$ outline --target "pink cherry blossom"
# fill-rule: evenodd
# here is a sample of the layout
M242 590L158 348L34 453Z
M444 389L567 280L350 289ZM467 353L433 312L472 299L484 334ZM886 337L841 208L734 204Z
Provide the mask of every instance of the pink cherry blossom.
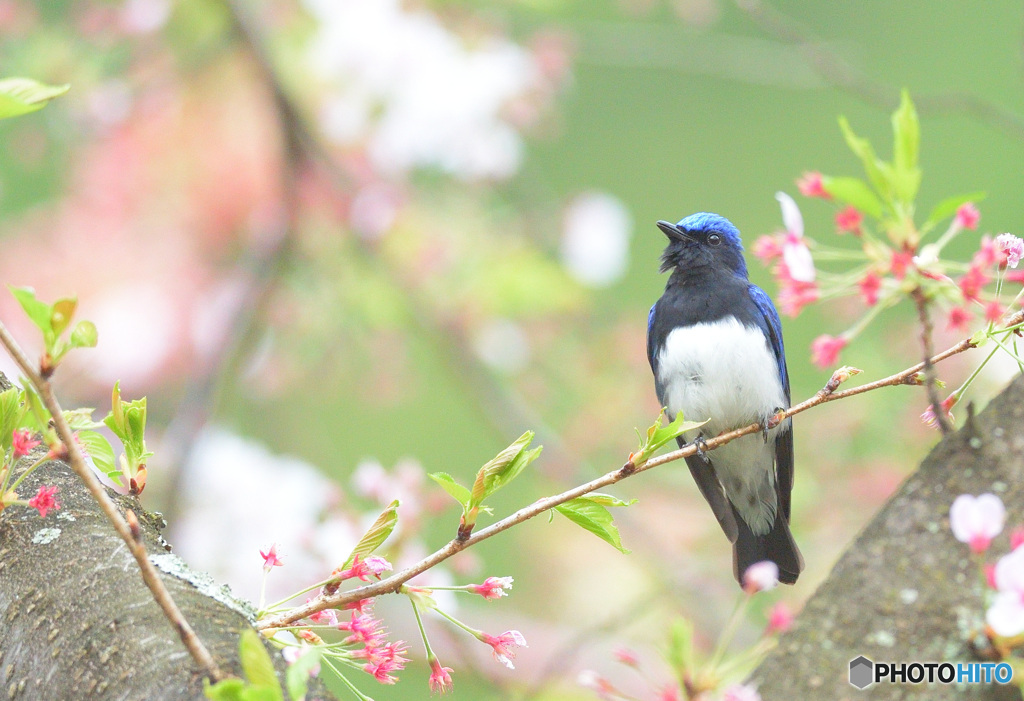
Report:
M33 433L27 429L23 429L13 431L12 441L13 453L13 459L16 460L28 454L32 449L41 444L41 440L33 440Z
M791 609L785 603L780 601L775 603L768 612L768 624L766 630L766 634L782 633L788 631L792 626L794 619L794 615Z
M991 279L985 272L982 266L975 262L973 262L965 275L961 277L958 283L965 301L977 301L983 288Z
M1024 256L1024 240L1014 235L1007 233L1003 233L996 237L995 242L1006 257L1006 265L1015 269Z
M743 574L743 586L744 590L751 594L772 589L778 584L779 569L776 563L769 560L765 560L750 565Z
M45 518L49 510L59 510L60 506L59 502L53 497L58 490L58 486L40 486L35 496L28 501L28 505L33 508L37 509L41 517Z
M488 577L482 584L476 585L469 585L469 591L480 595L487 599L496 599L507 595L505 589L511 589L514 581L512 577Z
M951 394L946 399L941 402L941 407L945 416L949 422L954 422L954 417L951 411L952 407L957 403L959 399L955 394ZM932 428L938 428L938 423L936 419L933 407L929 406L921 415L921 420L928 426Z
M379 647L363 649L360 654L353 655L367 657L367 662L362 669L372 676L381 684L394 684L399 680L391 674L403 669L408 659L402 656L408 651L403 640Z
M882 282L881 277L873 271L870 271L859 281L858 286L862 296L868 306L874 306L878 301L880 291Z
M985 305L985 315L986 321L993 323L999 322L1002 318L1006 310L998 301L992 300Z
M782 256L782 247L780 242L776 236L772 235L763 235L757 239L753 245L752 250L753 255L767 265L771 263Z
M860 235L860 229L863 219L862 215L855 207L848 206L836 213L835 218L835 222L837 229L841 232L849 232Z
M510 649L514 646L527 647L527 644L523 635L518 630L509 630L497 636L492 636L486 633L482 633L478 636L481 641L491 646L493 651L494 658L510 669L515 669L512 660L515 656L514 650Z
M1000 559L995 566L994 579L997 592L996 597L986 613L986 621L996 634L1003 637L1011 637L1024 633L1024 548L1018 548Z
M823 183L823 175L819 172L810 171L812 172L805 172L802 176L796 183L801 194L807 197L814 197L826 199L831 199L831 195L825 190Z
M914 265L914 255L912 251L896 251L892 253L890 264L890 270L895 278L898 280L904 279L908 270Z
M1000 498L989 492L976 497L968 494L959 495L951 505L949 518L952 531L957 540L969 544L973 552L981 553L987 550L993 538L1002 531L1005 520L1005 508Z
M383 640L387 633L381 627L381 622L368 614L360 614L353 610L349 621L340 622L336 624L338 630L352 633L343 641L347 644L362 644L368 647L377 647Z
M984 235L981 240L979 249L974 255L972 259L972 265L976 266L983 269L996 265L1005 265L1005 260L1006 256L994 240L990 236Z
M779 262L774 271L777 281L780 287L778 298L779 308L785 314L792 317L797 316L805 305L815 302L819 297L819 291L815 282L803 282L793 279L785 262Z
M969 330L972 317L971 312L965 307L958 306L950 309L947 319L947 330L958 332L965 332Z
M1015 550L1024 543L1024 527L1019 526L1010 532L1010 544L1011 550Z
M393 570L390 562L383 558L378 556L371 556L363 559L358 555L356 555L350 567L346 569L334 572L334 576L342 580L357 578L363 581L369 581L370 575L380 579L382 572Z
M804 228L802 216L796 203L787 193L777 192L776 197L780 204L782 212L783 222L787 232L782 245L782 256L790 277L799 282L811 283L815 280L815 269L813 259L810 251L803 239Z
M973 230L977 228L980 218L980 212L973 203L967 202L959 207L956 212L955 219L955 224L962 228Z
M283 563L280 559L277 550L277 545L275 541L266 552L259 550L260 554L264 559L264 569L267 573L275 566L283 566Z
M825 369L832 366L837 362L840 352L848 343L848 339L842 336L836 337L825 334L818 337L811 344L812 362L820 368Z
M334 626L338 625L337 611L334 609L327 609L313 613L308 616L309 620L317 624ZM308 604L311 599L307 599Z
M454 670L442 666L436 657L431 657L429 661L431 669L431 674L428 683L431 692L442 695L453 689L453 685L450 673Z

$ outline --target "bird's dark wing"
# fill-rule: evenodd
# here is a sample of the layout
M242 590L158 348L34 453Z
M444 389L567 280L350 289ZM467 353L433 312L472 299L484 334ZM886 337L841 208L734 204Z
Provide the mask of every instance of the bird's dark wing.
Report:
M774 354L787 403L791 402L790 386L782 336L781 323L775 307L767 293L752 283L748 288L750 297L761 314L761 328L765 333ZM775 441L777 490L781 509L787 520L790 516L791 496L794 477L793 448L793 432L791 428L778 433Z
M692 476L701 493L711 508L723 531L731 543L735 543L738 536L738 528L734 510L725 494L722 484L715 475L712 466L701 457L694 455L685 459ZM681 437L677 441L681 448L685 443Z
M657 378L657 360L655 354L655 347L656 343L655 334L652 332L657 304L656 302L650 309L648 318L647 329L647 353L650 365Z
M782 337L782 332L780 319L773 303L768 295L760 288L752 284L748 288L748 294L761 314L761 321L759 325L765 333L768 339L777 363L779 374L787 401L790 401L790 387Z

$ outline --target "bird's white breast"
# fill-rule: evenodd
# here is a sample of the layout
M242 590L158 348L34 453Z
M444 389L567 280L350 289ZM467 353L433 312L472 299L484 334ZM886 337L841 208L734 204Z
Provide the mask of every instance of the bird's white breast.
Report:
M703 430L706 436L752 423L787 405L775 358L761 330L746 326L734 317L727 317L717 321L676 328L668 336L658 357L658 379L664 390L664 403L673 415L682 409L687 420L712 420Z

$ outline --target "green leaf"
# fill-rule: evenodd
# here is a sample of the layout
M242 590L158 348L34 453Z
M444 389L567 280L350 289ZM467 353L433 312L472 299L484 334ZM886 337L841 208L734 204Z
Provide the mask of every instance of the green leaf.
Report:
M23 115L41 109L51 99L64 94L70 89L70 85L50 86L28 78L9 78L0 80L0 119L8 118Z
M103 421L114 434L124 442L126 439L126 435L124 427L124 418L121 398L118 381L114 385L112 390L111 411Z
M78 438L96 467L119 485L122 485L120 469L115 464L113 449L105 436L94 431L88 430L78 430Z
M63 411L63 416L73 431L84 430L92 430L103 426L102 422L97 422L92 419L92 413L96 410L93 408L80 408L72 410L67 410Z
M617 528L614 524L612 515L601 501L611 498L600 494L596 500L589 495L585 495L571 500L555 507L556 510L578 525L601 538L623 553L630 553L622 545L620 536ZM622 501L621 505L629 505Z
M286 685L291 701L303 701L308 690L308 682L311 672L321 660L323 648L316 646L308 646L293 664L289 666L286 673Z
M700 422L685 421L683 412L678 412L675 419L669 425L661 426L666 411L663 407L654 424L647 429L646 439L641 436L639 449L631 455L631 461L635 466L640 467L662 446L686 432L696 429L706 424L708 420Z
M486 464L481 467L474 482L469 503L471 508L480 505L486 498L511 481L529 464L539 456L541 448L530 451L525 450L533 439L534 435L533 431L527 431Z
M694 630L693 623L687 619L677 619L671 624L668 652L668 661L680 679L693 674L697 667L693 644Z
M50 414L27 379L22 378L22 400L25 407L25 412L22 419L22 425L35 431L46 434L49 428Z
M837 177L823 176L823 187L835 200L850 205L878 220L882 217L883 209L882 203L868 185L861 178L847 177Z
M427 474L429 477L440 486L464 508L468 508L470 497L470 492L467 488L460 484L449 474L441 472Z
M921 228L929 228L941 221L954 215L960 206L969 202L980 202L988 195L984 192L980 191L967 194L947 198L939 202L933 209L929 215L926 224Z
M240 634L239 645L239 657L246 680L252 685L258 687L277 687L280 693L280 687L272 659L263 644L258 633L251 628L247 628Z
M891 199L892 187L890 176L891 168L877 157L872 146L868 140L857 136L853 131L845 117L839 117L839 124L847 144L851 150L861 161L869 181L883 200Z
M71 333L70 341L71 347L77 348L82 347L96 347L98 340L98 332L92 321L84 320L76 324Z
M918 170L920 135L919 119L914 105L908 92L905 88L901 94L901 103L892 116L892 123L894 138L893 164L897 172L904 171L909 172Z
M77 304L77 299L73 298L62 298L53 303L51 310L50 326L55 336L59 336L67 327L73 317Z
M18 288L9 285L9 288L31 321L43 332L44 336L48 339L53 337L52 322L53 310L52 306L41 301L37 298L33 289L29 287Z
M488 475L485 479L485 498L490 496L513 480L530 464L538 458L543 450L543 445L531 450L523 450L518 453L510 464L504 468Z
M633 499L627 502L606 494L594 492L583 497L597 504L607 507L627 507L634 504L639 500Z
M0 393L0 444L3 454L12 447L13 432L21 427L21 421L24 411L21 401L22 395L21 390L14 386Z
M350 566L357 555L363 558L376 550L390 535L397 524L397 510L399 506L399 500L394 500L378 517L359 541L345 562L344 568Z

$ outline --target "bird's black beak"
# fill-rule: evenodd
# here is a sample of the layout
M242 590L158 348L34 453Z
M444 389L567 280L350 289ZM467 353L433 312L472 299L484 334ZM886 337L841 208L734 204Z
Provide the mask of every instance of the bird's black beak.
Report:
M656 224L662 232L668 237L670 241L675 241L694 240L685 231L679 228L674 224L660 220Z

